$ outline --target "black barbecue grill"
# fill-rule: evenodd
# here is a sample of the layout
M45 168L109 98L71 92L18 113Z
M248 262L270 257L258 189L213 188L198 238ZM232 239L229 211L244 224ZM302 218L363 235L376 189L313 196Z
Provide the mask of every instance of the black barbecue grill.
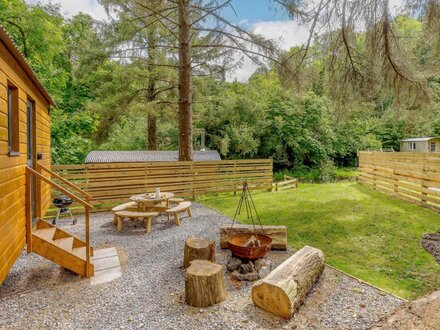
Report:
M70 214L70 218L72 219L72 224L76 224L77 220L73 218L73 216L69 208L69 207L73 202L72 198L69 197L64 195L62 195L58 197L53 199L53 205L57 207L58 209L55 219L51 222L55 225L58 220L59 220L60 216L66 214Z

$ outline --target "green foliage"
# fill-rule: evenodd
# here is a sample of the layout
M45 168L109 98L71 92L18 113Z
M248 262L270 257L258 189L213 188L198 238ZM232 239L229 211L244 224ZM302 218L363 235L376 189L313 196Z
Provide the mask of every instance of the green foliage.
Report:
M51 115L52 124L51 129L52 153L52 161L57 164L78 163L83 163L86 156L95 146L90 137L96 130L99 123L97 116L95 115L82 112L72 113L68 113L52 108ZM83 132L88 132L89 138L87 138Z
M425 39L426 27L423 22L402 15L393 20L394 29L406 41L402 50L410 62L416 62L427 71L433 73L428 77L434 103L427 104L403 97L393 88L384 88L382 71L373 71L367 84L344 84L346 67L327 51L331 45L332 33L317 36L310 50L300 86L291 79L290 84L282 84L277 69L259 70L245 83L225 82L220 75L194 77L194 128L206 129L206 147L218 150L225 159L254 158L273 158L275 171L285 171L310 181L331 181L337 179L332 163L339 167L357 166L357 151L387 148L399 149L401 139L408 136L440 135L440 79L431 68L436 50ZM164 66L152 66L145 50L151 33L168 38L163 28L141 29L132 13L122 10L129 1L101 1L107 6L118 11L118 20L110 24L95 21L88 15L81 13L69 19L62 16L57 5L29 5L23 0L0 0L0 21L8 30L58 105L60 110L52 110L52 158L54 163L80 163L91 149L128 150L145 150L147 146L147 115L157 116L158 149L167 150L176 149L178 144L176 97L176 74L174 69L175 59L165 51L157 49L152 53L156 61ZM354 36L353 47L361 54L367 50L368 34L359 33ZM155 79L155 88L159 93L154 101L148 99L147 87L151 79ZM340 75L341 83L336 84L332 74ZM295 46L285 57L300 50ZM161 43L172 45L170 39L162 39ZM331 60L335 61L333 69L328 67ZM194 134L194 139L199 140L198 134Z
M440 218L437 213L388 196L353 182L343 182L328 184L300 184L299 188L270 193L254 193L253 197L263 225L287 225L288 244L297 250L306 245L320 248L326 256L326 262L335 267L404 298L412 299L427 293L437 288L440 278L440 268L432 256L427 253L420 244L420 239L424 233L437 231L440 225ZM233 217L240 196L229 196L221 198L208 196L198 199L203 203ZM245 223L250 222L243 213L238 219Z
M319 165L319 173L320 173L319 177L319 181L325 183L332 182L336 179L335 170L336 170L333 161L329 159L325 158L326 159L323 159Z
M317 183L330 182L345 181L347 180L352 181L356 179L359 173L356 168L345 167L343 168L339 167L335 167L331 160L324 160L320 167L311 168L304 166L296 166L293 170L285 169L278 171L274 172L274 181L284 181L284 175L296 178L303 183Z

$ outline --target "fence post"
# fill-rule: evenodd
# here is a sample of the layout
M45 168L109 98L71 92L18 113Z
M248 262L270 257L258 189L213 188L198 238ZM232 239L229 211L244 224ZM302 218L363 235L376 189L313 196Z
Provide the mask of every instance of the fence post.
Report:
M194 165L194 161L192 161L191 164L191 168L192 182L191 186L192 200L195 201L196 199L194 187L195 179Z
M234 188L233 195L236 196L237 194L237 188L238 186L236 176L237 178L236 173L236 165L237 161L235 159L234 161L233 176Z
M424 164L423 168L422 173L423 171L423 178L421 182L421 189L422 187L421 196L421 204L423 205L428 203L427 196L428 194L424 191L422 190L427 189L428 189L428 185L427 185L425 180L426 178L426 167ZM427 163L425 162L424 162L425 164Z

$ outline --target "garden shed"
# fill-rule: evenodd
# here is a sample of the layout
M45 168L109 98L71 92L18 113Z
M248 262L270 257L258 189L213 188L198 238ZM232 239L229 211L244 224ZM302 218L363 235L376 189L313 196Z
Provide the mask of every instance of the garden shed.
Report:
M173 162L178 161L178 151L91 151L85 159L85 164L102 163L132 163L155 162ZM214 150L203 150L194 152L194 161L220 161L221 159L220 154Z
M408 138L400 141L400 151L405 152L431 152L436 153L440 152L440 137L418 137L414 138Z

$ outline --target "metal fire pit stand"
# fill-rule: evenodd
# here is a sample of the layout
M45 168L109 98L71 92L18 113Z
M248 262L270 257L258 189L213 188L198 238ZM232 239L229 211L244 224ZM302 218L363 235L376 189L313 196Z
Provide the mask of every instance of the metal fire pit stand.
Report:
M246 180L243 184L242 194L239 201L231 226L231 228L234 226L237 216L241 214L242 208L244 203L246 211L247 217L247 218L252 220L253 227L254 231L254 234L256 234L256 226L254 216L254 214L261 228L263 235L264 233L264 229L257 211L251 194L248 185L247 181Z

